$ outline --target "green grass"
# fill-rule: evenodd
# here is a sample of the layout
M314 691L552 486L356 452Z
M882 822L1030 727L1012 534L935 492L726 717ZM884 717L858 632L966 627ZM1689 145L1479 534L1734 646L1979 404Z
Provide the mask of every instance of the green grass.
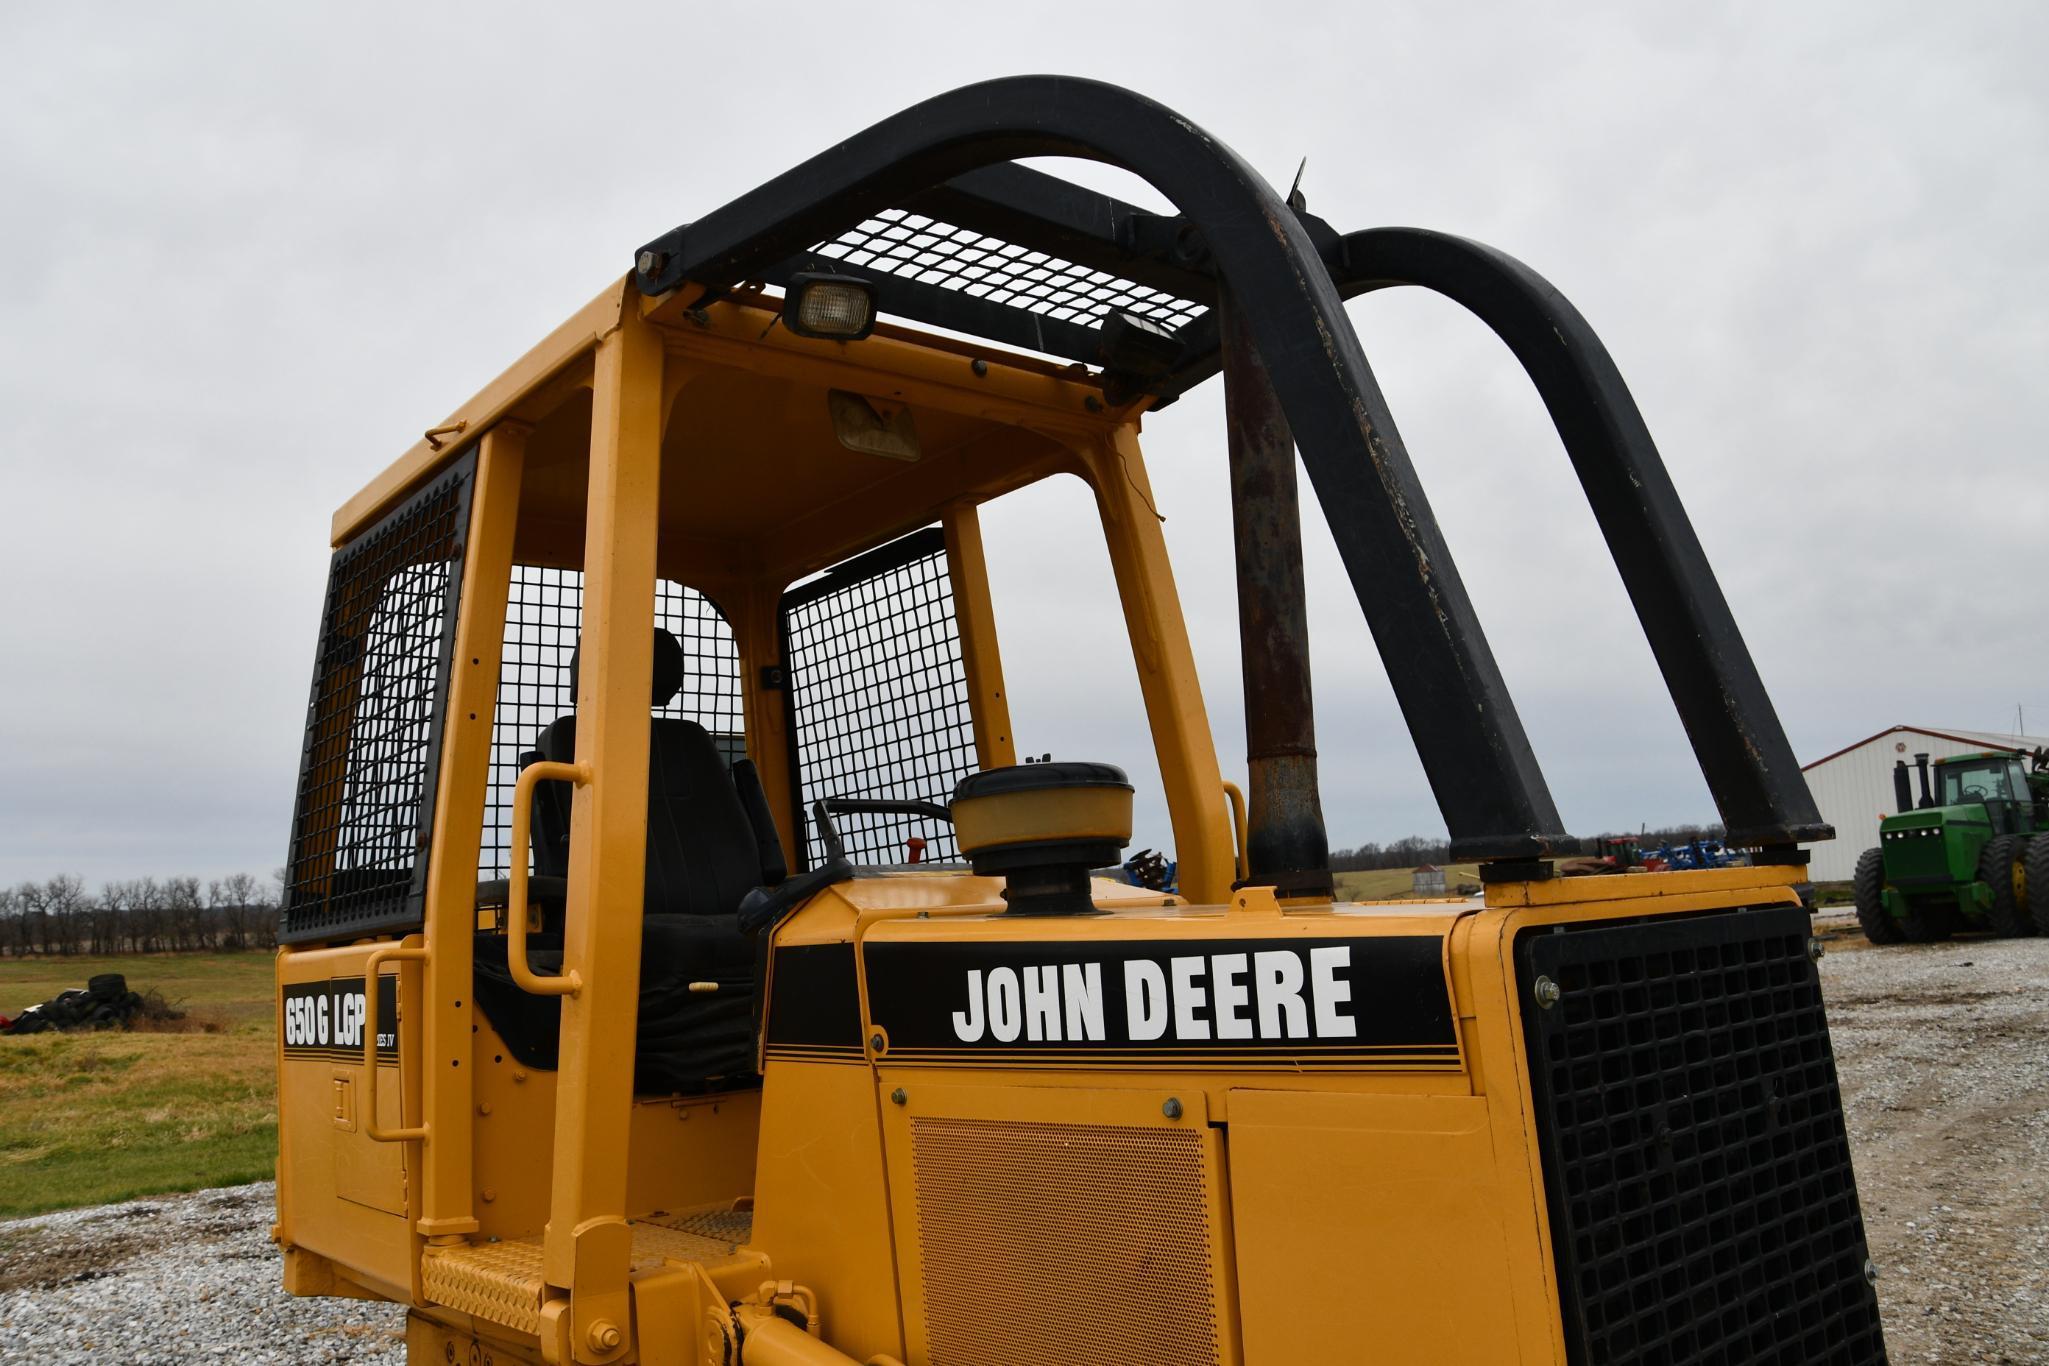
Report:
M11 1014L101 972L123 972L133 990L155 989L190 1013L184 1032L109 1032L0 1037L0 1218L261 1179L273 1173L276 1148L275 1055L271 957L264 952L0 961L0 1013Z

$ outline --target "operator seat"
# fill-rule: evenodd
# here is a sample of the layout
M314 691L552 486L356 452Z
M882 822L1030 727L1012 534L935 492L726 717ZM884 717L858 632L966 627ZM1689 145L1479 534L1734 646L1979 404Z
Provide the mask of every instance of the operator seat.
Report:
M757 886L782 880L781 852L752 760L736 760L731 775L707 729L693 721L656 715L650 722L648 816L644 903L647 915L732 916L743 897ZM567 875L571 791L568 784L550 782L539 785L533 819L536 872L559 877ZM685 656L674 635L657 628L654 639L651 707L664 707L679 693L685 677ZM574 761L577 718L572 712L541 730L530 758L565 763ZM579 684L580 649L570 658L569 679L572 698ZM772 846L774 867L764 855Z
M647 839L638 1024L635 1046L635 1091L643 1094L694 1090L753 1077L753 991L758 962L753 936L742 930L735 913L748 893L783 882L786 869L765 796L751 760L735 760L730 774L709 731L693 720L651 717ZM553 1070L559 1061L560 998L531 996L511 981L503 935L484 933L476 945L476 998L514 1056L524 1065ZM536 786L533 820L535 878L565 878L568 870L572 787L552 780ZM651 706L665 706L685 681L685 657L674 635L655 631ZM559 891L554 905L543 905L542 930L529 938L529 958L537 973L560 971L563 917ZM572 712L544 728L521 763L574 761L577 718ZM571 655L570 690L576 696L579 655Z

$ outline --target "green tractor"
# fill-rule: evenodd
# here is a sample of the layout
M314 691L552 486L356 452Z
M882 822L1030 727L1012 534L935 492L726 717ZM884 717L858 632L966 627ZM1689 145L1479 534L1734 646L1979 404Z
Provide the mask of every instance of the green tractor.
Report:
M1984 752L1947 757L1934 764L1932 780L1928 754L1916 754L1921 797L1915 802L1907 762L1897 760L1893 774L1899 813L1881 822L1880 845L1861 854L1854 877L1855 904L1862 931L1872 944L1938 941L1959 930L1986 929L2004 937L2049 932L2049 837L2033 838L2049 828L2049 750ZM2030 901L2030 884L2042 891Z

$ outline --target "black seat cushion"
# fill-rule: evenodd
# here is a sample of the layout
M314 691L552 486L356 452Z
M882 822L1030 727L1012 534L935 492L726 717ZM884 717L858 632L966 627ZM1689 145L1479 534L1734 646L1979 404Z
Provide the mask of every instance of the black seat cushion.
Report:
M639 1094L693 1092L733 1084L750 1084L755 1079L752 998L755 947L731 918L668 916L643 922L634 1090ZM486 1016L517 1062L532 1069L553 1070L558 1067L561 998L530 995L511 979L503 935L480 933L475 941L475 996ZM545 975L560 971L563 938L558 934L536 934L529 937L529 961L535 972ZM691 992L692 982L716 983L717 992Z

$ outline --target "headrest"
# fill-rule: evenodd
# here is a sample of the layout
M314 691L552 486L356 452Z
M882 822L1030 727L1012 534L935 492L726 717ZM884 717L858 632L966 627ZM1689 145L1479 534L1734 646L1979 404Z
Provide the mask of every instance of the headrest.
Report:
M654 632L652 670L651 707L662 707L673 699L681 689L685 673L685 658L680 644L672 633L657 627ZM573 651L569 667L570 694L573 706L578 695L579 683L580 645Z

